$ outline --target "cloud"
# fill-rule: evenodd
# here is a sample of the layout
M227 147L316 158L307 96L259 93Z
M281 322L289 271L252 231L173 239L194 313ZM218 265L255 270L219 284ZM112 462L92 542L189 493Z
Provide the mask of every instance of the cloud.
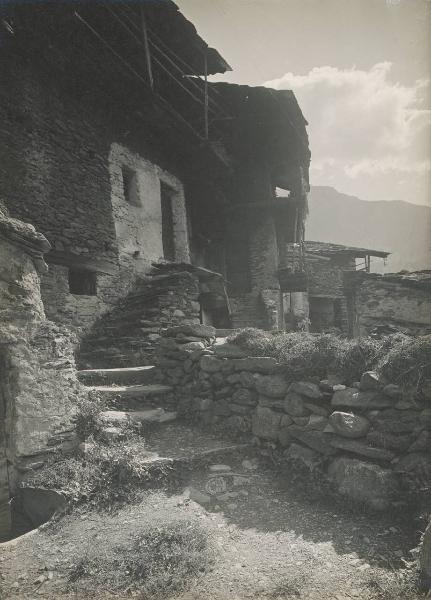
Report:
M407 86L391 80L392 66L391 62L379 62L367 70L355 68L341 69L331 66L315 67L306 75L287 73L278 79L267 81L264 85L277 89L292 89L295 93L306 118L310 122L309 130L312 155L312 174L339 173L349 179L355 179L365 174L373 176L398 172L416 174L424 174L431 171L430 140L431 111L424 106L424 100L429 84L428 80L420 79Z

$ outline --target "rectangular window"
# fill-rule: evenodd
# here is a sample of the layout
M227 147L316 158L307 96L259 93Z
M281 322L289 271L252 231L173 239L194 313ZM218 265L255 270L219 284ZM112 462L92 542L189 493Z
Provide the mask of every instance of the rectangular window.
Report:
M141 206L139 195L137 177L137 173L128 167L124 166L122 168L123 190L125 200L130 204L136 206Z
M167 185L160 181L161 197L162 230L162 236L163 252L165 260L174 261L175 259L174 225L173 214L173 199L175 191Z
M97 295L97 274L94 272L80 269L70 268L69 271L69 290L71 294L78 295L87 295L92 296Z

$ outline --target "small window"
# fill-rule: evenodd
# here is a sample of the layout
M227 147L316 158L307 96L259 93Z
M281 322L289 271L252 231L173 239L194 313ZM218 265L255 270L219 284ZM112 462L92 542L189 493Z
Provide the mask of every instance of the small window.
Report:
M78 295L89 295L93 296L97 294L97 276L95 272L85 270L73 269L69 269L69 290L71 294Z
M124 166L122 168L123 190L125 200L130 204L136 206L141 206L138 189L137 173L128 167Z

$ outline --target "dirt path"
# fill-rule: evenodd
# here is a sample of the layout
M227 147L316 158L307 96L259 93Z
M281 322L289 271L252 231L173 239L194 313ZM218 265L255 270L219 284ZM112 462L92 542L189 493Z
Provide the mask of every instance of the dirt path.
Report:
M183 488L172 493L162 492L144 492L138 503L123 508L112 514L105 514L83 507L34 533L2 548L0 555L2 599L27 600L41 599L128 598L139 595L132 581L129 590L124 593L124 583L127 579L127 564L122 562L123 549L130 547L134 538L150 524L183 521L198 522L207 534L215 551L215 564L193 582L191 589L174 597L183 600L217 600L251 598L317 600L348 600L355 598L370 600L405 600L419 597L402 589L399 579L402 559L411 560L410 550L417 542L417 536L406 523L396 522L389 515L375 519L365 515L356 515L309 501L288 486L283 489L274 473L261 467L257 471L245 468L243 464L230 462L236 480L227 477L227 490L223 490L223 479L208 486L209 476L207 469L191 475ZM213 491L219 485L219 494L208 502L207 490ZM203 502L204 506L190 499L190 495Z

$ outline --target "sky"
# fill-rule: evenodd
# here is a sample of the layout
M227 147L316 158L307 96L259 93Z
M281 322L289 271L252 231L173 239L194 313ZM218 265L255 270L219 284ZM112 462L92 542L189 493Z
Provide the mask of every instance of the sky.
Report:
M214 80L293 90L309 123L308 130L312 155L310 179L312 185L330 185L342 192L368 200L403 200L419 204L431 204L431 0L175 0L184 15L192 21L206 42L217 49L232 67L234 72L213 76Z

